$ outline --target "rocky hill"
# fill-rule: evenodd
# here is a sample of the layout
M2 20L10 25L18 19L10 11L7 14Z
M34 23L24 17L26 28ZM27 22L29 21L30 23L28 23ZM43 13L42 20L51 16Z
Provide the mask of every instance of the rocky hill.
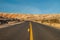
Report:
M24 14L12 13L6 13L0 12L0 16L8 18L15 18L25 20L40 20L47 19L51 19L56 18L60 20L60 14Z

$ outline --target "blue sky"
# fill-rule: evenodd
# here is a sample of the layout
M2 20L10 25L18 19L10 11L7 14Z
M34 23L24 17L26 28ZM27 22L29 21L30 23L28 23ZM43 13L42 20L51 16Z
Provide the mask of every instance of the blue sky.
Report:
M20 13L29 14L27 13L36 14L45 14L48 13L46 14L52 13L50 14L55 13L60 13L60 0L0 0L0 12L5 12L16 13Z

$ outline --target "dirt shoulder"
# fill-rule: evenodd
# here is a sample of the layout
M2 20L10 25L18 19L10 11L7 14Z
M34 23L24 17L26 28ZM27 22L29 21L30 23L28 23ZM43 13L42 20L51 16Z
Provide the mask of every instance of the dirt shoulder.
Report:
M58 23L46 23L48 22L41 23L40 21L36 22L38 21L33 21L41 24L48 25L49 26L60 30L60 24Z
M24 22L9 22L8 24L4 24L0 25L0 28L4 28L7 27L18 24L22 23Z

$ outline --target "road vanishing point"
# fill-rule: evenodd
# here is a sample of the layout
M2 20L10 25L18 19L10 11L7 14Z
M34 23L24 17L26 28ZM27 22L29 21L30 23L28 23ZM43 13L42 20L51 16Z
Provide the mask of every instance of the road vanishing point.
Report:
M28 21L26 21L20 24L18 24L11 26L3 28L0 28L0 40L60 40L60 30L56 29L46 25L41 24L34 22Z

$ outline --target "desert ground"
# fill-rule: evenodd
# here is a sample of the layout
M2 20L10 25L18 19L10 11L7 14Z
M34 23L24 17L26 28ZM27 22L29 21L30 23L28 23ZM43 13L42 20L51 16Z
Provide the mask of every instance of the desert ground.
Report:
M26 21L27 20L36 22L41 23L45 25L51 26L57 29L60 29L60 14L28 14L16 13L8 13L0 12L0 17L3 16L1 17L8 18L12 18L21 20Z

